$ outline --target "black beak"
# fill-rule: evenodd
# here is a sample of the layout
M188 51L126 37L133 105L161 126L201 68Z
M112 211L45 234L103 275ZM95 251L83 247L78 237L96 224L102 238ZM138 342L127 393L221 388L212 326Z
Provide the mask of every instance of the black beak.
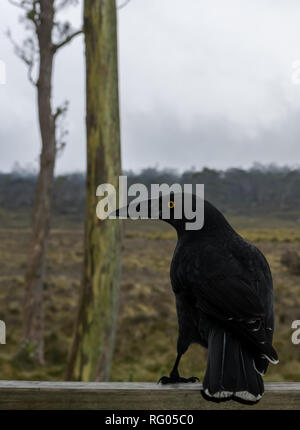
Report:
M114 218L128 218L128 206L123 206L125 207L120 208L115 211L114 211L109 214L109 218L113 217Z
M155 200L146 200L139 203L136 207L134 205L133 210L137 209L138 214L133 213L129 205L125 206L114 211L109 214L109 218L119 218L124 219L128 218L135 219L149 219L153 217L153 219L158 219L160 216L159 204L159 200L157 199Z

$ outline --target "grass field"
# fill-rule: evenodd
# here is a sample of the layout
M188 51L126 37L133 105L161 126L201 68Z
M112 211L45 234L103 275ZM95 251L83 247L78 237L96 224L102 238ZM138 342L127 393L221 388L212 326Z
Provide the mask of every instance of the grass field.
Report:
M82 250L83 236L82 224L73 219L59 218L54 220L47 260L47 273L45 285L46 327L46 367L32 368L16 361L14 357L20 337L23 295L23 276L26 265L26 254L29 237L29 214L12 214L0 212L0 318L7 324L7 345L0 345L0 379L62 380L64 373L67 353L71 338L76 311L81 274L83 254ZM118 333L111 377L115 381L156 381L170 370L176 354L177 324L174 299L169 280L169 267L176 240L174 232L167 224L159 221L127 221L124 226L125 236L123 247L123 266ZM291 322L300 318L300 277L290 274L280 263L281 256L285 250L300 250L300 224L292 221L262 218L230 217L230 221L243 236L257 245L266 256L270 264L274 280L276 323L275 346L279 352L280 365L270 367L265 381L300 381L300 347L291 343ZM192 345L181 362L182 375L203 377L205 370L205 352L199 345Z

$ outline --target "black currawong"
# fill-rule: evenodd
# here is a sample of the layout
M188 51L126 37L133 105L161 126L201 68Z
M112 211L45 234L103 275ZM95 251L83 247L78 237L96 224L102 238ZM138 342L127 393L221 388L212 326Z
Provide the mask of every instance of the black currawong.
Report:
M176 299L179 332L177 346L177 357L170 375L161 377L159 382L163 384L198 381L196 377L184 378L179 375L178 368L180 359L191 343L198 343L208 349L207 366L201 393L205 399L218 402L232 399L244 403L253 404L260 400L264 392L263 376L268 368L269 363L278 364L278 357L272 345L274 328L273 287L272 278L269 266L263 254L253 245L242 238L230 225L220 211L207 201L204 201L204 226L199 230L185 230L186 221L183 209L181 219L175 219L174 210L176 195L168 203L171 208L169 219L164 218L162 208L165 203L160 197L156 217L170 223L177 230L178 240L172 261L170 273L172 286ZM150 211L151 201L147 203Z

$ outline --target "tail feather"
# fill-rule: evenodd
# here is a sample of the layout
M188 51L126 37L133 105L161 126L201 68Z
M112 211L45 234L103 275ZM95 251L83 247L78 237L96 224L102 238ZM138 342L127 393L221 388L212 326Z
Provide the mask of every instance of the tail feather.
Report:
M241 345L239 341L230 333L220 330L213 329L210 333L208 344L208 357L206 373L203 383L203 394L206 399L217 401L222 401L232 399L246 403L255 403L260 400L264 392L264 385L261 375L255 368L253 358Z

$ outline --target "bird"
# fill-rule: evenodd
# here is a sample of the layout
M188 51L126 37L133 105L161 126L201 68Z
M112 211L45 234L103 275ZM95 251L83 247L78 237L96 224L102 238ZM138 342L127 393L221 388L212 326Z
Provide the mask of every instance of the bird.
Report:
M176 195L171 193L167 199L160 196L155 203L152 199L147 200L148 216L154 206L158 212L154 217L170 224L177 231L177 242L171 263L170 274L172 288L175 295L178 324L177 357L169 376L162 376L158 382L162 384L193 383L200 380L194 376L187 378L180 376L178 367L182 357L192 343L199 344L208 350L206 370L201 391L203 398L208 401L219 402L231 400L252 405L257 403L262 398L264 391L264 385L262 377L267 371L269 363L278 364L278 356L272 345L274 329L274 300L272 276L268 262L260 250L237 233L224 216L212 203L203 198L204 220L202 227L197 230L186 230L187 219L182 206L181 217L175 216ZM192 198L193 208L197 207L196 203L198 196L193 193ZM184 201L185 197L183 192L179 197ZM169 211L164 211L164 205L168 205Z

